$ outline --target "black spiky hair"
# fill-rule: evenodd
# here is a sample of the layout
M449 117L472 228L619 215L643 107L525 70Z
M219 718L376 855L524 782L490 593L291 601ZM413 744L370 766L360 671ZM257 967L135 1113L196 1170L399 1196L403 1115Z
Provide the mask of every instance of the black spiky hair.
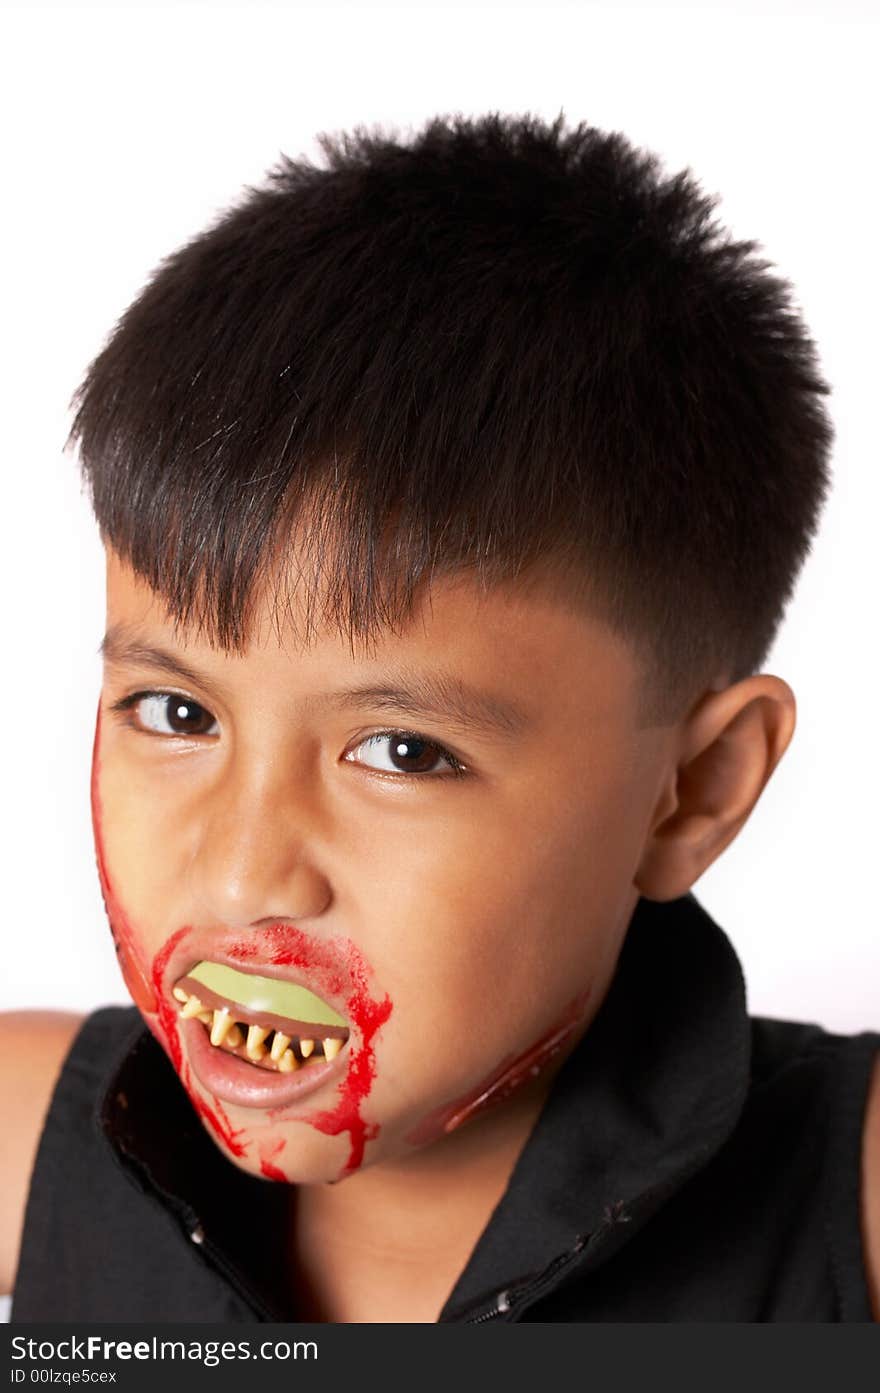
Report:
M831 424L814 347L784 282L755 254L756 241L732 241L711 216L718 199L703 194L689 170L665 177L657 157L588 124L493 113L477 118L435 117L407 141L377 127L317 138L326 164L286 157L206 230L161 262L91 365L74 397L71 433L103 539L164 599L176 623L196 623L219 647L243 651L253 596L299 536L297 583L305 585L309 629L320 594L322 618L363 639L407 617L420 586L438 574L470 570L483 586L552 569L567 593L629 642L642 661L641 717L645 725L675 719L708 685L756 673L766 658L814 535L830 482Z

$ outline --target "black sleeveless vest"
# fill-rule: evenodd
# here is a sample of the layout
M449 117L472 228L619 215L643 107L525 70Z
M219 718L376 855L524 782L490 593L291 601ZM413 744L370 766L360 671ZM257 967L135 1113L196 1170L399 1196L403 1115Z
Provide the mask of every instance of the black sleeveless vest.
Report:
M609 993L582 1041L560 1070L503 1194L439 1315L440 1321L763 1322L872 1321L858 1206L866 1095L880 1032L834 1035L818 1025L748 1016L741 966L729 939L691 894L665 904L638 901ZM249 1322L297 1320L281 1271L280 1234L284 1232L286 1187L247 1176L226 1160L202 1128L172 1067L133 1007L107 1007L86 1018L63 1066L44 1125L30 1187L10 1320Z

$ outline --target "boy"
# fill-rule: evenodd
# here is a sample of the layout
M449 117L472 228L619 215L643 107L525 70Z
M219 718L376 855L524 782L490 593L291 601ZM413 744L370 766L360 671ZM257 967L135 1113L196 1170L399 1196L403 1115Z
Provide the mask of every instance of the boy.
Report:
M123 974L135 1005L75 1017L17 1014L4 1022L4 1067L27 1029L30 1048L3 1083L18 1126L6 1154L6 1265L15 1319L416 1321L863 1320L880 1319L880 1033L836 1036L815 1025L749 1018L737 955L690 889L742 828L794 734L795 697L784 680L761 672L827 495L832 432L813 347L778 278L709 220L714 201L615 134L496 116L432 121L407 145L379 133L321 139L327 169L285 159L267 182L164 263L118 325L79 389L73 430L108 558L105 675L94 736L92 807L99 876Z

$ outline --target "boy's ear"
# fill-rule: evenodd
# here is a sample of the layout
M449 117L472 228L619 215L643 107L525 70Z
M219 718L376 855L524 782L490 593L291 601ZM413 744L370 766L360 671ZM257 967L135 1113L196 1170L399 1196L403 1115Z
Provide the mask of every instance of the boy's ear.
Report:
M736 836L748 818L792 738L796 722L796 701L793 691L783 679L763 673L743 680L719 692L712 691L703 697L682 725L677 758L657 806L634 883L645 898L662 902L683 896Z

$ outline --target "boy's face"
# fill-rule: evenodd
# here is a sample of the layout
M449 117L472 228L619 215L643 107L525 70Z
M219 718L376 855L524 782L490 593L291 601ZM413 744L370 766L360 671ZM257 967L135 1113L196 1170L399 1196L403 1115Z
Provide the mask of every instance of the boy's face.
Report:
M602 1004L638 893L633 884L657 792L669 730L635 728L635 659L609 632L542 594L497 588L484 596L470 578L440 579L406 631L353 656L346 637L327 631L302 648L260 600L253 639L244 657L225 655L189 631L176 634L162 603L111 551L107 554L108 632L112 632L96 731L92 786L95 835L105 901L129 990L177 1070L202 1121L221 1150L244 1171L301 1184L338 1180L366 1166L460 1145L459 1138L542 1095ZM212 1044L208 1033L224 997L247 1009L231 1015L243 1023L314 1022L315 1048L307 1057L290 1034L293 1069L281 1070L259 1044ZM341 699L350 688L421 687L444 675L448 700L418 714L377 693ZM510 709L502 726L467 724L448 702L459 683ZM173 672L130 646L163 651L191 673ZM183 1019L175 988L202 1003L202 1014ZM342 1048L323 1057L320 1015L324 1024ZM254 975L271 979L275 994L250 993ZM443 752L455 756L467 772L454 774Z

